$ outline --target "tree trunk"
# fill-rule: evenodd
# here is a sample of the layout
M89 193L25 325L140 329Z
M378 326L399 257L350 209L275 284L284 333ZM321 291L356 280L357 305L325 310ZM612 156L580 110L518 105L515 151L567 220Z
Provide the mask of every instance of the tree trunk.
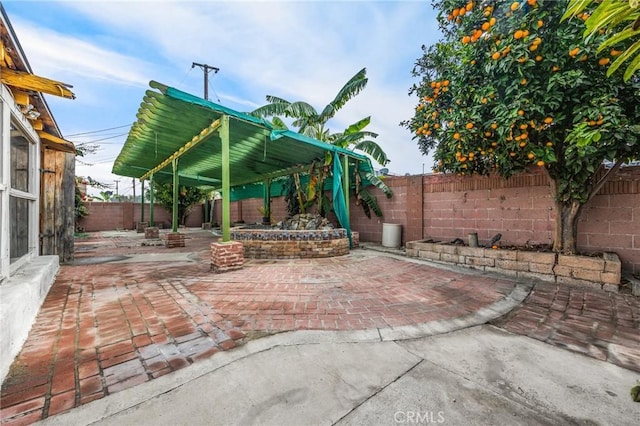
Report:
M582 205L577 201L563 203L555 201L555 235L553 249L554 251L566 254L575 254L577 250L577 232L578 222L582 209Z

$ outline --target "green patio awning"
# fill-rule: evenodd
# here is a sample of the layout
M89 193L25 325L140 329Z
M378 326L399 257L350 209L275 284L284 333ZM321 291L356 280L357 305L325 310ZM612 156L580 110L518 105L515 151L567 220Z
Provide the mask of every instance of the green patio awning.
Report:
M246 198L255 196L255 191L242 191L248 185L297 172L306 172L314 161L324 161L326 151L348 156L351 164L357 164L358 170L374 172L369 157L293 132L274 129L272 125L264 120L152 81L150 85L153 90L147 90L137 114L137 118L120 153L116 159L112 170L114 174L147 180L153 172L153 180L159 182L172 182L172 159L179 159L178 172L180 184L208 189L218 190L222 189L222 170L223 166L222 143L218 131L222 116L229 116L229 163L231 191L237 199L243 198L240 194L247 194Z

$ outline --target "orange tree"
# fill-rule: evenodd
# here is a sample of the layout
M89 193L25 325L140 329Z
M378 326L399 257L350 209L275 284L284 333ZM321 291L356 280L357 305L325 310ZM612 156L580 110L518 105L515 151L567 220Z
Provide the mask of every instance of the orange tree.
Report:
M600 34L584 42L583 37L585 17L561 22L567 3L563 1L531 0L519 2L487 1L480 3L457 0L434 0L443 38L432 47L423 47L424 54L416 63L412 74L422 80L409 91L420 98L413 118L402 123L414 132L419 147L424 154L434 150L435 171L464 175L496 173L507 177L528 167L541 167L548 177L555 202L555 221L554 250L575 253L578 218L583 207L597 192L608 178L625 162L640 157L640 83L636 77L624 83L618 79L606 79L607 64L621 51L612 49L596 55L597 47L607 34Z

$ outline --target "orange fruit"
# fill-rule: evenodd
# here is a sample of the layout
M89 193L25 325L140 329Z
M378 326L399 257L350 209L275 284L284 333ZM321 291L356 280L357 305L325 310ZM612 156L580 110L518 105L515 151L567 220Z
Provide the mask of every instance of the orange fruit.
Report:
M603 58L602 58L598 61L599 65L603 66L608 64L610 61L610 59L605 57Z
M493 129L497 129L497 123L492 123L490 127Z
M497 21L495 17L492 17L489 21L490 25L493 26L495 25Z
M526 123L521 124L519 127L521 130L526 130L528 126Z
M537 44L532 44L531 46L530 44L529 50L532 51L533 51L537 50L538 46Z
M517 2L513 2L510 7L511 11L514 11L518 9L519 5L519 3Z
M536 0L527 0L528 5L533 7L534 6L536 5Z
M465 7L466 9L466 11L471 11L474 5L474 3L472 2L468 2Z
M552 147L553 146L553 142L549 141L544 144L548 147Z
M539 55L537 56L536 56L535 60L538 62L542 61L543 57Z
M445 87L449 85L449 80L444 80L442 84L444 85L442 86L446 86Z
M491 146L496 147L497 146L497 142L493 142L492 141Z
M483 23L481 27L483 29L481 30L488 31L490 29L491 25L490 26L489 22L484 22L486 23Z
M524 36L524 32L521 30L516 30L514 34L514 38L517 40L522 38Z
M467 35L462 38L462 42L463 44L467 44L469 43L471 39L470 36Z
M535 164L540 167L541 167L545 165L545 162L541 160L540 160Z
M611 56L618 56L623 52L621 51L617 51L619 50L612 49L610 52Z
M460 139L460 135L457 131L456 133L454 133L453 137L455 140L459 140Z
M488 131L484 133L485 137L490 137L492 133Z
M535 153L534 155L531 151L530 154L529 152L527 156L530 160L531 159L535 158Z
M582 55L579 59L579 61L583 62L587 60L588 58L589 57L585 54L586 55Z
M461 7L459 10L459 16L463 16L465 15L467 11L465 7Z
M524 30L523 32L523 36L526 37L530 35L528 34L530 34L528 30Z
M537 24L539 29L540 28L544 25L544 24L542 20L538 20Z
M552 71L556 72L560 69L559 67L554 65L552 68Z
M500 52L494 52L491 57L493 58L491 59L497 60L499 59L501 55Z
M532 43L536 45L537 45L541 44L542 40L540 37L536 37L533 41Z
M524 147L528 144L527 143L523 141L524 142L520 142L519 145L522 149Z
M472 129L474 127L473 123L469 122L470 123L467 123L465 127L468 129Z
M523 78L520 82L521 85L526 85L527 83L527 79Z
M516 155L516 153L515 152L511 152L508 154L512 157L515 157Z
M524 111L521 109L517 111L517 113L519 116L523 116L524 115Z
M487 102L487 98L485 97L484 97L481 99L481 103L484 104L488 103Z
M551 117L547 117L544 119L544 123L549 124L551 124L553 122L553 118Z
M577 47L569 51L569 56L574 57L578 54L580 49Z
M473 159L475 155L474 152L469 152L468 157L469 159Z

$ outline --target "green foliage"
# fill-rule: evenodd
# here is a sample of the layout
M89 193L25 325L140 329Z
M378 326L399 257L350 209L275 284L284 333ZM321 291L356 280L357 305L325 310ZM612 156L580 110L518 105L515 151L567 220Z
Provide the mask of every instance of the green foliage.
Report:
M382 166L390 162L385 152L374 140L378 134L364 130L366 126L370 124L370 116L350 125L342 132L332 133L328 127L328 121L351 99L363 90L367 85L366 69L362 68L339 91L335 98L319 112L311 105L303 101L293 102L274 96L266 96L267 104L255 110L250 114L263 118L271 117L274 127L281 129L288 128L280 116L293 120L292 125L296 127L298 132L315 139L343 148L366 153ZM312 165L309 174L309 181L305 190L301 192L300 188L296 189L290 185L293 180L289 182L288 190L292 188L297 191L294 196L292 191L287 199L289 213L296 212L302 212L312 204L317 203L320 214L324 215L329 209L328 199L323 195L324 182L331 173L331 165L334 157L328 151L323 165ZM370 209L382 215L374 197L366 197L363 207L369 203L376 204L367 207L366 212ZM385 193L391 194L391 190L380 181L378 186L384 189Z
M74 212L75 220L77 221L81 218L89 215L89 211L84 202L85 196L77 185L75 188L75 197Z
M203 190L193 187L180 186L178 193L178 221L180 225L184 225L187 217L195 205L204 201L207 196L207 192ZM173 206L173 183L161 183L153 182L154 198L154 202L164 207L167 211L172 212ZM147 191L146 199L149 199L149 192Z
M301 211L295 179L293 175L289 175L283 185L285 201L287 204L287 211L290 217L301 213Z
M621 47L620 54L609 67L606 75L610 76L614 73L626 62L630 60L622 78L627 82L640 68L640 0L604 0L600 1L588 0L570 0L562 19L577 18L586 19L584 35L587 39L597 34L606 34L607 38L598 48L599 53L614 47ZM583 11L593 9L591 15ZM627 43L636 40L629 47ZM595 9L592 7L597 3Z
M516 3L486 1L480 6L458 0L436 0L433 5L440 11L438 18L444 38L434 46L424 48L424 54L416 63L413 74L423 80L410 91L420 97L414 117L403 124L413 131L423 154L435 149L436 171L456 173L460 175L498 173L507 177L530 166L544 167L550 178L557 186L557 201L585 203L594 193L597 173L606 159L618 163L640 157L639 132L634 124L640 122L640 83L637 78L624 83L606 77L606 65L612 52L597 52L606 35L597 34L585 41L582 37L585 27L583 19L560 21L568 2L544 0ZM460 17L461 7L466 12Z

